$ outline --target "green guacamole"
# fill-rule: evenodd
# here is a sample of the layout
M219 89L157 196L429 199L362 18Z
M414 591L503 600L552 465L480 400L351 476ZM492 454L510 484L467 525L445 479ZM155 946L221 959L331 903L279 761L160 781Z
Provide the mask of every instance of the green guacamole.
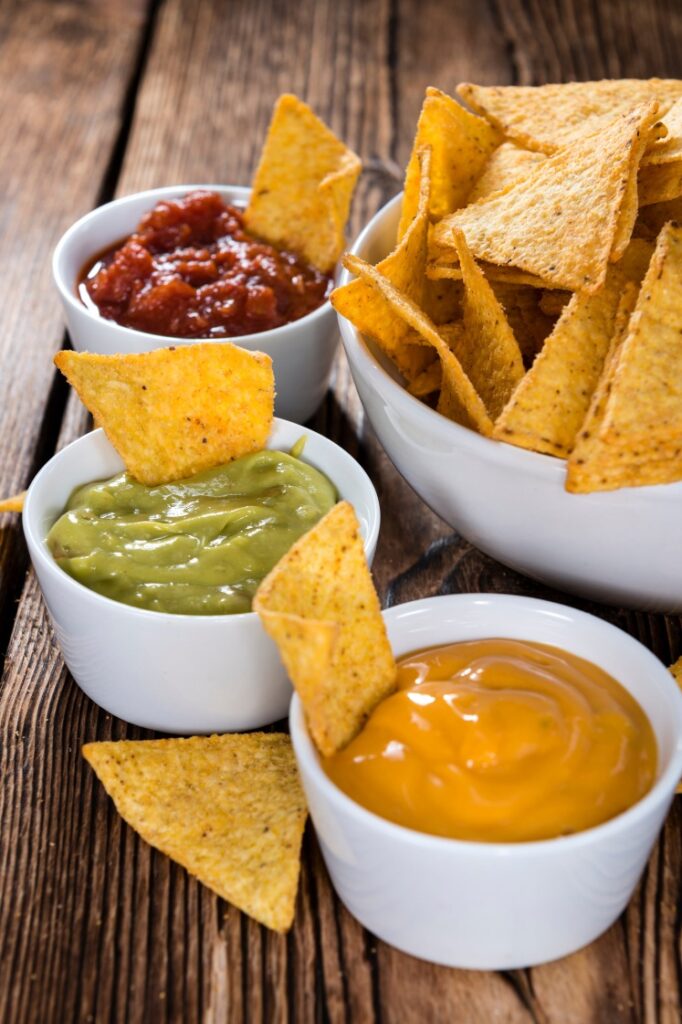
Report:
M152 487L137 483L125 474L78 488L71 496L66 509L48 533L47 544L60 567L85 586L116 601L142 608L172 613L213 615L247 612L260 582L294 543L334 505L338 497L334 486L322 473L297 458L298 444L291 454L266 449L183 480Z

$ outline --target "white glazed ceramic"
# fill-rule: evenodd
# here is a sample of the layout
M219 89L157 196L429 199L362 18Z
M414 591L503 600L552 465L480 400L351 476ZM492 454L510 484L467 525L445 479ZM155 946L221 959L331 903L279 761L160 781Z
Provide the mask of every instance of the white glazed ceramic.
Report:
M627 904L664 820L682 771L682 697L670 673L647 649L625 633L599 619L558 604L507 595L451 595L407 603L383 612L395 655L442 643L489 637L525 639L555 645L594 662L615 677L637 699L648 716L657 737L659 756L658 778L652 790L628 811L600 826L572 836L538 842L506 844L459 841L426 835L388 822L358 805L326 778L306 729L301 705L294 695L290 713L290 731L313 821L334 887L350 912L373 933L404 952L441 964L463 968L510 970L562 957L590 942L611 925Z
M286 716L292 690L277 650L254 613L217 616L178 615L134 608L102 596L74 580L56 565L45 542L47 532L63 510L72 491L79 485L114 475L124 468L121 460L101 430L93 431L56 454L35 477L28 491L22 520L31 558L67 665L76 681L90 698L112 714L137 725L171 733L192 734L259 728ZM304 433L307 439L302 459L326 473L358 515L369 562L374 555L380 524L379 500L366 473L353 458L327 438L286 421L276 420L267 447L289 450Z
M339 317L342 338L359 394L374 430L401 474L432 509L478 548L505 564L550 585L597 600L649 610L682 612L682 483L582 495L569 494L564 490L565 466L564 461L485 438L450 421L407 393L396 371L347 319ZM374 264L394 246L401 197L397 197L374 216L351 250ZM351 279L344 270L340 284Z
M77 277L88 259L127 236L136 228L142 216L162 199L180 198L198 187L218 192L227 202L245 206L250 194L250 188L213 185L183 185L155 189L123 197L97 208L72 225L58 242L53 259L53 276L63 304L69 334L75 350L109 354L147 351L169 345L192 344L192 340L170 338L131 329L98 316L83 305L76 293ZM331 368L338 341L338 326L329 301L298 321L258 334L225 339L249 350L265 352L272 357L277 390L276 411L278 416L302 423L314 413L326 393Z

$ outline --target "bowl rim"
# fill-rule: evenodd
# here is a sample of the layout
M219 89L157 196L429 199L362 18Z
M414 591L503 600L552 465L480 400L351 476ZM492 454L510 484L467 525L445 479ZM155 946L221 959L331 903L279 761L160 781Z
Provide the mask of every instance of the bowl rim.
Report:
M74 289L75 282L68 283L62 264L80 234L103 215L117 208L123 208L140 200L149 200L150 207L163 198L176 198L196 190L216 191L224 198L233 198L238 201L247 200L251 193L251 186L212 183L194 184L189 183L148 189L122 196L100 205L89 211L68 227L55 246L52 258L52 277L63 303L78 313L84 313L92 322L109 331L113 337L142 340L158 340L159 346L200 343L214 343L229 342L242 346L255 344L255 340L262 339L262 343L271 343L291 333L303 323L307 325L332 313L330 295L337 282L338 271L332 272L329 295L320 306L300 318L263 332L227 337L185 338L156 334L131 328L96 314L79 299ZM121 240L120 234L111 244Z
M682 774L682 695L673 676L658 658L636 638L601 618L560 603L518 595L487 593L436 595L383 609L382 615L389 621L402 614L436 608L444 612L447 607L469 608L482 602L508 608L513 605L534 613L561 612L579 623L597 623L600 630L618 638L618 642L626 647L640 649L650 661L652 670L669 693L676 710L674 743L668 765L661 773L648 792L626 810L602 823L567 836L517 842L488 842L439 836L417 830L391 821L362 806L337 786L325 773L307 727L301 702L295 690L292 696L288 722L297 761L303 777L312 777L314 785L321 793L326 803L336 804L344 815L354 818L360 825L384 831L386 840L409 844L419 849L431 849L476 856L501 857L545 856L554 852L578 850L593 843L616 835L621 829L642 819L652 810L672 797Z
M27 490L22 518L22 523L32 561L39 561L41 567L53 579L85 600L91 600L105 612L108 608L111 614L131 615L141 619L150 618L155 623L165 622L178 625L182 623L237 623L257 619L257 613L252 610L247 612L211 615L167 612L133 606L98 593L77 580L60 568L46 547L46 541L34 519L38 514L33 508L35 493L41 479L68 452L72 453L76 446L91 444L97 439L103 438L119 458L118 454L102 428L97 428L77 438L51 456L34 477ZM332 446L335 456L352 468L364 492L370 509L368 537L362 539L365 554L376 547L381 526L381 508L376 490L367 472L353 456L335 442L316 431L279 417L273 417L273 426L265 446L266 449L277 427L296 428L301 437L314 437ZM338 490L337 482L329 475L331 481ZM202 628L219 628L215 625ZM339 500L344 500L343 495L339 495ZM302 456L305 461L305 448Z
M385 394L395 408L410 418L416 417L425 430L434 432L446 443L454 447L467 447L479 458L498 467L557 482L567 499L586 505L612 501L624 491L651 499L677 501L682 500L682 481L656 485L622 488L611 491L576 494L566 491L564 487L566 460L526 449L482 435L446 418L410 394L381 364L369 347L365 338L346 317L336 312L342 340L352 366L353 356L362 364L363 373L373 388ZM381 207L367 223L355 239L349 251L357 256L384 221L403 200L401 191ZM342 268L338 280L338 288L349 283L355 278L346 268Z

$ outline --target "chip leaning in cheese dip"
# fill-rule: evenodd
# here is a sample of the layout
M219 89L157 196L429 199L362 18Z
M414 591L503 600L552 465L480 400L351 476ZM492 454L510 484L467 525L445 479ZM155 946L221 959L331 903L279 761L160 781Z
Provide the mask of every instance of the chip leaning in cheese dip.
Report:
M459 839L486 842L518 842L548 839L592 828L626 810L651 788L656 774L657 750L653 729L638 703L618 682L595 665L562 650L542 644L504 639L488 639L455 643L408 654L398 661L398 690L378 704L360 733L343 749L321 760L327 774L348 796L380 816L417 831Z

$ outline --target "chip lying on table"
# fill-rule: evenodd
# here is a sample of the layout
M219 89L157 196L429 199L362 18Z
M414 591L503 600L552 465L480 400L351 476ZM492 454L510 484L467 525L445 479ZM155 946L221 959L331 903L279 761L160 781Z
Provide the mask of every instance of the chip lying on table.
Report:
M165 348L138 354L106 355L60 351L54 360L121 456L130 475L143 484L154 485L180 479L263 448L271 429L274 406L274 378L270 356L257 352L249 352L230 343L211 342Z
M332 292L331 303L394 362L410 394L445 417L495 440L567 460L566 489L579 492L673 482L682 479L682 395L679 387L682 338L678 328L680 273L674 222L682 213L682 81L651 79L497 88L464 84L457 91L474 112L456 111L456 102L433 88L427 90L407 173L396 250L374 267L355 256L345 256L344 264L357 278ZM662 279L656 284L651 268L642 284L654 248ZM601 442L598 471L594 432L596 415ZM434 286L444 289L434 304Z
M273 732L141 741L96 742L84 745L83 754L112 798L121 816L151 845L171 857L212 890L269 928L283 932L292 925L300 870L300 851L307 809L289 736Z

